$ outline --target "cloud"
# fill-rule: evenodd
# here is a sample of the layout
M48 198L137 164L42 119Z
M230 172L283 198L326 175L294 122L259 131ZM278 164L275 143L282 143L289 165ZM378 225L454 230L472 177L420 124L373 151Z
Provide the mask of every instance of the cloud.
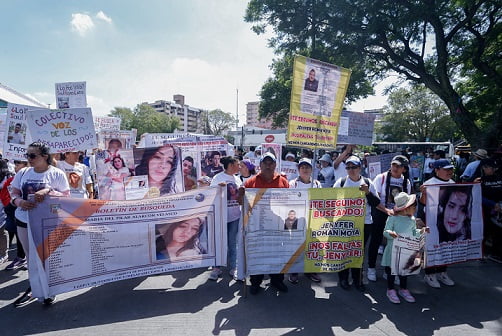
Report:
M100 20L102 20L110 24L112 23L112 19L108 16L102 11L100 11L96 14L96 18Z
M77 32L80 36L85 36L86 33L94 28L94 24L91 17L89 15L80 13L74 13L76 14L72 14L71 26L73 31Z

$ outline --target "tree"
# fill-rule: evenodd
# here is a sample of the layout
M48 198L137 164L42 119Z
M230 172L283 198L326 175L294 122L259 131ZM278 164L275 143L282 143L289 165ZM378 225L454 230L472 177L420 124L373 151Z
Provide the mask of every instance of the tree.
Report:
M428 141L445 141L452 140L455 136L456 127L449 115L447 107L439 98L423 85L414 85L409 89L401 88L397 89L389 95L388 104L384 109L384 116L382 122L378 128L377 133L384 135L380 140L387 141L415 141L419 142Z
M180 127L181 123L178 117L168 115L164 113L158 112L152 107L147 104L140 104L135 107L134 111L128 108L121 108L117 107L111 111L110 116L120 117L122 118L121 127L123 129L131 129L133 128L137 129L138 137L145 133L171 133Z
M134 115L133 111L129 108L123 107L115 107L110 113L108 116L115 117L117 117L121 119L121 128L127 130L133 129L132 124L134 119Z
M236 123L236 119L230 114L219 109L209 111L205 111L202 116L203 130L204 134L221 135L225 131L231 129Z
M366 72L366 78L377 79L393 73L408 81L423 84L438 96L447 106L451 117L466 138L475 146L495 146L501 137L502 122L501 111L501 85L502 81L500 53L501 13L500 2L492 0L410 0L396 1L374 0L306 0L302 1L272 0L250 0L244 20L254 23L253 30L261 34L267 26L273 27L275 35L269 42L277 53L290 54L309 48L313 50L323 49L330 50L333 55L353 56L353 62ZM480 126L486 125L490 121L489 126L481 132Z

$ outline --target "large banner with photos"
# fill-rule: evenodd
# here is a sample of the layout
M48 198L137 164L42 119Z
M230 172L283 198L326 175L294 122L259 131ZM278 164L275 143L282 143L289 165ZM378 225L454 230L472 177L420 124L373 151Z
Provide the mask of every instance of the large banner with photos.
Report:
M166 272L226 264L226 201L224 188L216 187L148 200L118 202L50 197L30 212L30 228L29 232L30 252L30 282L35 297L49 297L57 294L125 279Z
M363 237L365 202L362 192L355 188L318 189L246 189L243 214L242 241L246 267L240 262L239 275L288 273L299 272L336 272L353 267L361 267L364 253L363 246Z
M443 185L427 185L426 218L427 226L431 229L426 238L426 266L444 265L482 258L483 229L481 184L445 184Z

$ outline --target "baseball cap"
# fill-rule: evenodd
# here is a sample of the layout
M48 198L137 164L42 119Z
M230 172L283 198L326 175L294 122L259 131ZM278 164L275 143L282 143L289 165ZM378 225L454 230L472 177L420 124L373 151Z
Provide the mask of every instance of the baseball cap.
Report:
M445 159L438 159L440 160L436 160L433 164L434 169L437 169L441 168L446 169L454 168L454 166L449 160Z
M275 163L276 162L276 158L275 155L269 152L266 153L261 157L260 162L262 162L266 159L264 158L268 158L272 159Z
M353 155L349 157L345 162L347 165L347 163L351 163L355 165L360 166L361 164L361 160L356 156Z
M312 163L310 159L306 158L303 158L299 160L298 167L300 167L300 165L305 164L307 164L311 166L312 168Z
M325 154L318 160L321 161L325 161L331 164L332 162L331 156L329 154Z
M295 158L295 155L293 153L289 152L288 152L285 157L287 159L289 157Z
M408 166L409 162L407 158L405 156L401 155L396 155L392 160L391 164L395 164L394 163L401 166Z
M258 145L255 149L255 153L257 151L260 151L261 153L262 149L261 144L259 147Z

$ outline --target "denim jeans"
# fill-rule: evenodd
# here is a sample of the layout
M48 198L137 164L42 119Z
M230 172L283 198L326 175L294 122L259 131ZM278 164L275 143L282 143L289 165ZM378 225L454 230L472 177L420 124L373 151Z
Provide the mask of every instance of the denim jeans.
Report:
M239 219L227 223L227 242L228 246L227 251L227 265L230 270L235 269L236 265L237 253L237 238L239 223Z

